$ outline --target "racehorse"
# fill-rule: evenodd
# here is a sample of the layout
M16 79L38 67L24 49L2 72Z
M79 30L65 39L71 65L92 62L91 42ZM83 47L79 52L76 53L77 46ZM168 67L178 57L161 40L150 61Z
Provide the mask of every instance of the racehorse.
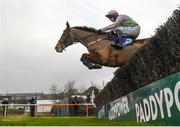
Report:
M119 67L126 63L140 47L141 47L149 40L147 39L141 39L135 40L135 42L131 45L127 46L122 49L117 49L111 46L113 42L113 40L108 40L107 38L107 34L105 33L99 33L96 29L84 26L82 26L70 27L69 23L67 21L66 25L66 29L63 32L55 48L57 52L63 52L64 49L69 46L79 42L86 47L89 53L85 53L81 55L81 60L85 66L86 66L90 69L99 69L103 66L114 67Z

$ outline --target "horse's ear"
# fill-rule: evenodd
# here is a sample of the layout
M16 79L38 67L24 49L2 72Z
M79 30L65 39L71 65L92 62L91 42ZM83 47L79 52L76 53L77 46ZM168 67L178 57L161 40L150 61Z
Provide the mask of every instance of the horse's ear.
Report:
M67 28L71 27L70 26L68 20L66 23Z

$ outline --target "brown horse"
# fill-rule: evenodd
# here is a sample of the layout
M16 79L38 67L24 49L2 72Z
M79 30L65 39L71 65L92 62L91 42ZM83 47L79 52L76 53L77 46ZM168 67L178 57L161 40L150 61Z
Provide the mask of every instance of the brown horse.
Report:
M119 67L127 62L133 55L138 49L146 43L148 39L142 39L136 40L133 44L123 48L124 49L116 49L110 45L114 42L112 40L108 40L107 38L107 34L104 33L98 34L97 30L93 29L95 28L81 27L70 27L69 23L67 22L66 24L67 26L59 40L55 48L57 52L61 52L67 47L78 42L79 42L83 45L88 49L89 53L84 53L81 58L81 60L85 66L86 65L89 69L98 69L102 67L102 65L110 67Z

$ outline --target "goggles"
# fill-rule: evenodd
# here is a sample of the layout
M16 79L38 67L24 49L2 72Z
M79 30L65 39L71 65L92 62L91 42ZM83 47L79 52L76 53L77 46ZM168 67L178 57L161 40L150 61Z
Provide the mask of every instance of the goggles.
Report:
M106 15L106 17L110 19L114 17L113 15Z

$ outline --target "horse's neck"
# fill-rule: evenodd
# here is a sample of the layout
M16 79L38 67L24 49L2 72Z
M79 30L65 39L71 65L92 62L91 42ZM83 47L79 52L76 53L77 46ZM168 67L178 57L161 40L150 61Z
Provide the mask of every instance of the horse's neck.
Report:
M88 45L99 38L99 37L96 33L90 32L84 30L76 29L72 29L73 33L77 34L75 35L78 36L79 40L80 43L87 47L88 47Z

